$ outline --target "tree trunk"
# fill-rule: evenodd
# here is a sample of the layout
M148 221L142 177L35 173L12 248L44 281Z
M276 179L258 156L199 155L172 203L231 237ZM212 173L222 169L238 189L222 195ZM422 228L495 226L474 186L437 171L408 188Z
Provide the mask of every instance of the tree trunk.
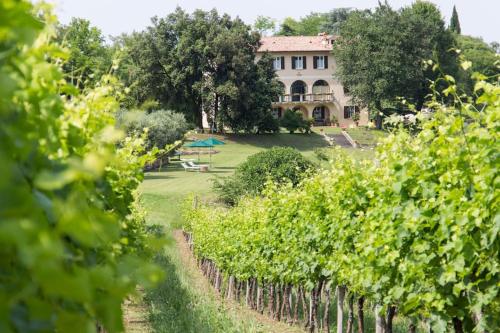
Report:
M396 312L396 308L393 306L389 306L387 310L386 322L385 333L393 333L393 319Z
M364 298L362 295L359 299L358 297L357 305L358 323L358 333L364 333L364 308L363 310L364 304Z
M281 299L282 295L281 290L281 285L277 285L275 288L276 293L275 302L275 319L279 321L281 320Z
M263 283L258 283L257 286L257 311L261 314L263 314L264 310L264 298L263 287Z
M454 316L453 321L452 319L455 333L463 333L463 324L461 320L459 318L455 317Z
M246 289L245 300L245 304L247 307L251 307L250 301L251 287L251 282L249 278L247 281L246 279Z
M376 328L375 333L385 333L385 329L384 316L380 313L381 311L382 306L380 305L376 305L375 308L375 314Z
M288 301L287 295L286 290L287 292L287 288L286 284L283 284L281 288L282 297L281 301L280 316L282 321L284 321L286 320L285 316L286 317L285 311L286 309L286 305Z
M293 321L291 307L291 289L292 289L291 285L286 285L285 289L286 299L284 298L286 314L287 319L287 323L291 324Z
M297 324L298 320L298 316L299 314L298 312L300 300L300 285L296 290L296 295L294 308L293 319L293 324Z
M375 120L376 118L376 128L380 130L382 129L383 122L382 111L382 107L380 101L379 101L375 103L376 113L377 111L376 115Z
M413 323L411 323L409 329L409 333L416 333L416 325Z
M274 286L271 282L269 285L268 308L269 316L272 318L274 318Z
M303 315L305 320L306 320L305 325L306 329L308 327L310 323L309 318L309 314L308 307L306 302L306 298L304 288L301 286L299 290L299 294L301 301L303 309Z
M345 297L345 293L346 289L345 286L338 286L337 289L337 333L343 333L343 322L344 312L343 305Z
M315 330L317 326L317 319L318 301L322 286L322 282L318 282L320 283L312 290L310 299L311 299L310 305L309 328L309 332L311 333L315 332Z
M330 310L330 287L325 285L325 305L323 317L323 331L327 333L330 333L330 325L329 327L330 318L329 314Z
M229 278L228 288L227 295L227 299L233 299L234 297L234 280L235 280L234 276L231 275Z
M354 316L354 311L353 307L354 299L354 294L351 293L348 300L348 319L347 324L346 333L351 333L353 332Z
M220 271L218 268L216 272L215 285L215 289L220 293L221 282L220 279L221 281L221 276Z

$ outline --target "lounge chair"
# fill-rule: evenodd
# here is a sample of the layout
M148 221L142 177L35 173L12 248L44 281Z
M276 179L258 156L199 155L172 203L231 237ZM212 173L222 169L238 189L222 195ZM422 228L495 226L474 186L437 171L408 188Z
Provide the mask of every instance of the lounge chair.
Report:
M201 168L198 166L191 166L185 163L181 163L181 164L185 171L200 171Z
M192 161L189 161L185 163L187 164L187 165L191 167L209 167L209 165L207 164L196 164Z

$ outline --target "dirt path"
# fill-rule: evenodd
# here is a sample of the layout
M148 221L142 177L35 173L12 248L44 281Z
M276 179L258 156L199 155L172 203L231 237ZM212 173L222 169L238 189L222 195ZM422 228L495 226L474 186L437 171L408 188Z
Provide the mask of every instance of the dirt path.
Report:
M286 324L274 321L266 316L260 314L241 305L234 301L223 299L213 288L198 268L195 259L190 251L188 246L180 230L174 230L173 235L176 242L180 254L181 260L186 270L190 271L194 283L193 288L204 293L209 293L215 295L216 300L223 306L225 310L229 312L240 320L253 320L259 323L259 330L256 332L277 333L301 333L306 332L297 326L290 326Z

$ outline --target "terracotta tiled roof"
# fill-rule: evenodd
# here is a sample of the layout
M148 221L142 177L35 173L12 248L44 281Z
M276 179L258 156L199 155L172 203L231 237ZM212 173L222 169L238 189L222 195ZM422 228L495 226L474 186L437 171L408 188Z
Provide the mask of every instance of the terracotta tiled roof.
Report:
M301 51L328 51L332 49L331 41L335 38L327 35L319 35L317 36L284 36L262 37L260 42L262 43L257 52L263 52L267 51L272 52Z

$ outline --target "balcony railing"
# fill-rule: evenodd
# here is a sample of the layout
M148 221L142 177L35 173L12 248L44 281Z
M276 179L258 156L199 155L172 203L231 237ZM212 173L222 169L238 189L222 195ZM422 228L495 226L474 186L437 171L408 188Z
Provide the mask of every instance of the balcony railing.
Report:
M333 101L334 97L333 93L321 93L319 94L290 94L282 95L280 96L278 101L275 101L275 103L279 103L300 102L326 102Z

